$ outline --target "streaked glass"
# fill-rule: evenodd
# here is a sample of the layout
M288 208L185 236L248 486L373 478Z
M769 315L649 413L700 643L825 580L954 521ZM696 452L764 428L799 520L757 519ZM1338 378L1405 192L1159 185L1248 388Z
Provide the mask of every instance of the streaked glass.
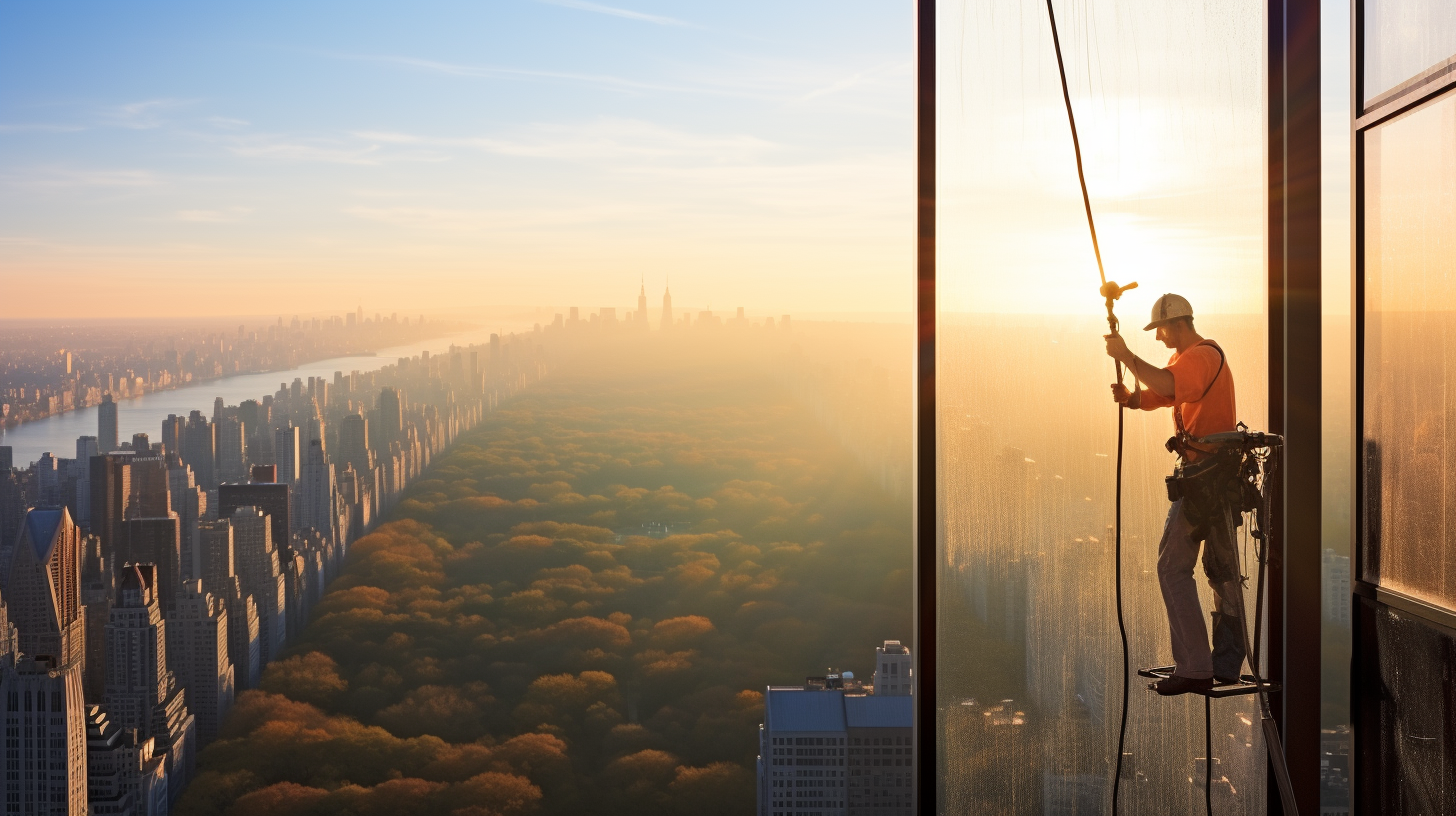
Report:
M1358 687L1369 704L1361 707L1356 727L1360 736L1357 761L1360 772L1358 812L1394 816L1419 816L1456 813L1456 695L1453 691L1452 665L1456 665L1456 637L1431 627L1419 619L1364 599L1358 604L1363 658L1357 665ZM1326 761L1339 762L1342 758L1335 756Z
M1364 99L1366 103L1417 76L1456 57L1456 3L1451 0L1364 0Z
M1452 93L1365 134L1365 301L1363 463L1366 501L1363 568L1364 579L1456 610L1456 93Z
M941 562L937 706L944 716L940 813L1109 813L1122 679L1115 614L1112 535L1118 412L1109 394L1113 362L1103 353L1104 314L1044 5L1011 0L939 4L938 141L938 386ZM1146 0L1058 1L1059 24L1102 250L1110 279L1141 284L1118 304L1124 334L1136 352L1162 365L1171 353L1142 329L1159 294L1176 291L1192 301L1200 331L1223 344L1237 383L1241 418L1256 428L1266 423L1264 5L1253 0L1197 5ZM1155 573L1158 544L1168 506L1163 480L1174 462L1162 445L1174 428L1168 411L1127 415L1123 568L1132 668L1170 663L1168 625ZM1120 814L1202 813L1203 699L1155 697L1133 676ZM1214 701L1215 813L1261 814L1265 805L1265 754L1252 697ZM1198 571L1205 612L1212 596Z

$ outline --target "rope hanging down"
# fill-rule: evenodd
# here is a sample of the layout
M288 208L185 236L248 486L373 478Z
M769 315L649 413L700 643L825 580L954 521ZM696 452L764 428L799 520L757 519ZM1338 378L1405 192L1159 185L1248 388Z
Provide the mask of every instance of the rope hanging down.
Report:
M1131 668L1128 637L1125 623L1122 578L1122 499L1125 426L1125 406L1119 405L1118 414L1114 532L1115 552L1115 586L1117 621L1121 644L1122 664L1122 690L1118 740L1113 779L1112 808L1113 816L1117 815L1125 744ZM1072 138L1079 183L1101 283L1099 293L1105 300L1109 330L1116 335L1120 325L1114 313L1114 303L1126 291L1137 287L1136 281L1123 287L1108 281L1105 273L1086 181L1075 118L1071 102L1052 0L1046 1L1063 97ZM1123 368L1121 362L1114 362L1118 385L1123 383Z

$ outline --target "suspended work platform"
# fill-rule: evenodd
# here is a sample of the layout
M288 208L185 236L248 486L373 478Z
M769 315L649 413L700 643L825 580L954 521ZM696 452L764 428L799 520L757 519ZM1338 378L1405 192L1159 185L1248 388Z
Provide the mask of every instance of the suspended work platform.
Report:
M1254 677L1249 674L1242 674L1238 683L1224 683L1216 681L1210 690L1190 693L1216 699L1253 694L1259 692L1259 687ZM1172 666L1159 667L1138 669L1137 674L1142 677L1157 680L1167 679L1176 669ZM1276 693L1281 690L1280 684L1266 681L1262 685L1267 692Z

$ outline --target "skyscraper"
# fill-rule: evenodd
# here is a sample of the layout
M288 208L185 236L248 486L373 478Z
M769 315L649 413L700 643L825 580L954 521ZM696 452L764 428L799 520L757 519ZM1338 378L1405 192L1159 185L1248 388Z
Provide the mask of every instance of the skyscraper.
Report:
M91 497L90 490L90 474L91 458L99 453L97 438L92 436L82 436L77 438L75 463L76 471L76 523L89 530Z
M104 814L128 814L140 816L167 812L168 792L165 757L155 753L156 740L149 738L141 738L136 731L122 731L103 708L91 704L86 710L86 723L88 780L88 798L93 816Z
M224 602L228 618L228 644L229 658L234 670L235 690L240 691L257 687L261 678L262 658L258 611L253 596L243 593L239 579L234 575L224 580L224 590L219 594Z
M647 297L645 293L645 280L640 286L636 312L634 316L635 321L640 328L648 328L649 324L647 302Z
M262 666L278 658L286 642L287 616L286 587L276 547L271 534L271 521L267 514L254 507L240 507L230 517L234 532L236 567L242 593L253 597L257 606Z
M108 552L114 552L120 541L120 528L131 493L131 454L104 453L93 458L90 465L91 515L91 531L101 537L103 548Z
M85 624L81 606L81 535L66 509L32 509L26 514L0 596L8 602L10 619L19 632L18 649L27 655L52 658L59 668L76 664L78 675L84 659Z
M291 423L283 427L276 429L274 433L274 453L276 468L276 478L279 483L291 485L297 480L300 463L300 444L299 429Z
M185 695L168 667L166 625L156 594L158 584L155 566L148 564L128 564L122 567L117 599L106 628L107 648L106 688L103 699L107 712L124 731L136 729L140 737L156 739L156 752L165 754L169 801L174 802L190 779L195 760L196 732L195 720L186 707Z
M197 575L188 577L201 580L204 591L210 592L221 597L228 578L235 576L235 555L232 525L229 518L201 522L199 526L199 567Z
M876 648L876 669L874 673L874 687L876 696L899 695L907 695L911 693L912 684L911 671L912 662L909 649L896 640L886 640L882 646Z
M170 667L186 694L187 709L195 716L199 749L213 740L234 699L234 669L229 658L228 615L222 600L203 590L201 581L184 582L176 612L167 618Z
M162 610L168 613L175 609L177 593L181 583L180 520L175 512L165 517L129 519L123 523L121 541L113 557L117 563L142 562L150 564L154 579L149 585L149 592Z
M197 484L209 491L217 487L215 424L211 422L198 411L192 411L183 430L181 459L192 467Z
M377 418L377 437L374 441L377 450L383 451L388 450L389 444L400 440L403 425L402 406L399 393L393 387L386 387L381 390L378 401ZM492 345L493 350L498 346Z
M235 417L225 417L216 423L218 482L241 482L246 480L246 462L243 424Z
M670 328L673 324L673 314L672 299L669 287L665 287L663 298L662 317L660 328L665 329Z
M65 509L30 510L26 515L0 601L0 713L6 732L3 754L5 770L4 812L9 816L83 816L87 815L86 735L82 677L84 658L84 619L80 610L79 534ZM5 601L10 601L17 618L10 620Z
M339 424L339 443L337 453L340 460L353 466L355 471L366 473L371 467L368 419L358 413L345 416Z
M295 490L287 484L271 482L256 482L248 484L223 484L218 489L218 506L216 515L218 519L229 519L237 509L244 507L256 507L268 515L270 519L272 541L277 542L287 542L296 523L292 520Z
M303 464L297 499L295 503L299 518L297 530L315 529L331 540L337 533L336 485L333 465L326 458L322 445L319 440L311 440Z
M131 457L130 495L124 517L164 517L172 511L170 496L170 479L166 460L149 454L136 454Z
M110 393L103 394L102 401L98 408L98 426L97 443L102 453L109 453L119 449L119 439L117 406Z

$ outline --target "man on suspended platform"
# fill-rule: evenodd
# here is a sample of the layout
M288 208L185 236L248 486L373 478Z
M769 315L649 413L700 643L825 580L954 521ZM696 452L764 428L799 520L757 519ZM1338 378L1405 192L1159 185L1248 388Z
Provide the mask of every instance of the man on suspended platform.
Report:
M1175 673L1153 686L1163 696L1210 690L1216 680L1221 683L1238 682L1245 656L1241 620L1242 598L1220 598L1219 587L1239 592L1237 556L1232 538L1232 525L1208 512L1210 500L1194 501L1187 494L1172 502L1159 548L1158 577L1169 621ZM1174 352L1164 369L1133 355L1119 334L1105 335L1107 354L1131 370L1143 387L1131 392L1120 383L1112 385L1113 400L1131 409L1172 408L1176 436L1169 440L1169 449L1179 455L1182 473L1214 465L1213 449L1195 441L1216 433L1235 431L1237 422L1234 377L1221 347L1196 333L1191 305L1180 295L1165 294L1153 305L1151 322L1144 328ZM1203 541L1203 570L1215 592L1212 653L1193 575ZM1228 511L1215 499L1219 516Z

